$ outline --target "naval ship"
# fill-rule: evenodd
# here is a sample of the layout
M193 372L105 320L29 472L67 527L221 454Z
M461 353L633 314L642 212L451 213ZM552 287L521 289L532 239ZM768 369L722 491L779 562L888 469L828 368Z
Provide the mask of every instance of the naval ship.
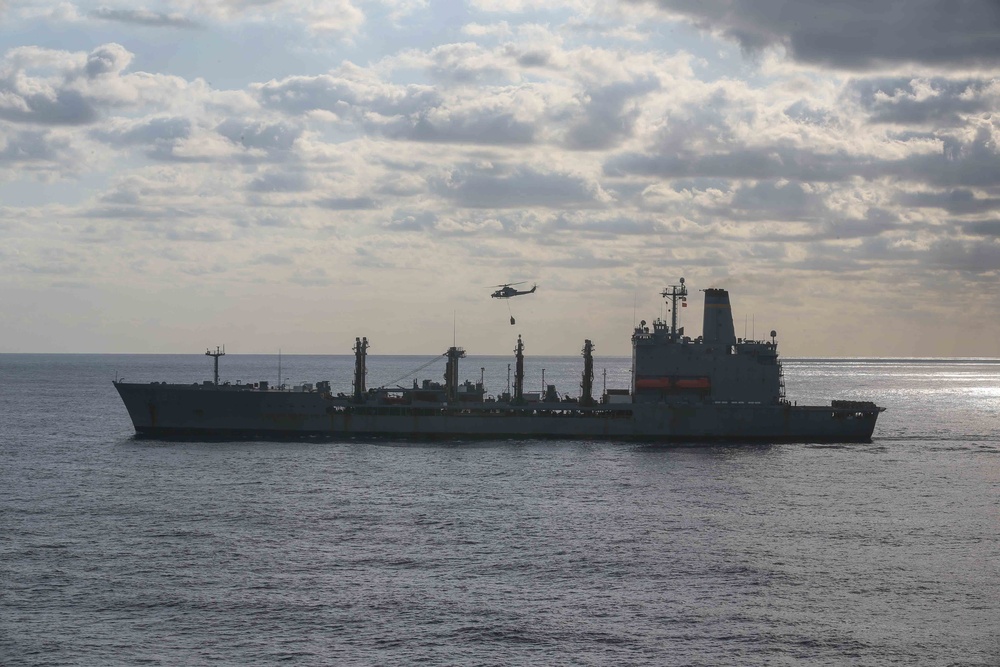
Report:
M356 337L352 393L332 393L330 380L297 387L295 392L266 383L235 384L219 382L218 363L223 350L205 352L215 360L214 381L186 384L114 382L139 437L167 438L258 439L319 438L333 440L359 438L421 439L517 439L540 438L595 439L687 443L720 441L741 442L869 442L882 408L869 401L834 400L828 405L800 405L787 399L774 330L767 341L736 338L728 290L715 288L704 290L703 334L694 339L677 326L677 307L686 305L688 290L683 278L661 292L669 307L670 323L658 317L649 327L644 320L633 330L631 388L606 390L594 396L593 342L585 339L579 397L560 396L552 384L539 393L524 392L524 343L519 335L515 349L515 373L512 391L489 397L482 382L460 381L459 362L466 352L456 345L447 349L444 382L425 380L410 387L366 387L368 338Z

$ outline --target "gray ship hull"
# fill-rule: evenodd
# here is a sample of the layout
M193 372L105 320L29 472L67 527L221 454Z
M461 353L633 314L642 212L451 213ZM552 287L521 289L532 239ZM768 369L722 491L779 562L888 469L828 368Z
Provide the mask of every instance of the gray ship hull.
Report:
M583 406L578 403L542 402L519 405L491 402L471 404L358 405L327 393L260 390L238 386L115 383L139 436L159 438L260 439L314 438L332 440L360 438L422 439L492 439L535 438L598 439L665 442L869 442L881 408L868 404L821 406L796 406L785 403L767 404L710 402L676 403L620 403Z

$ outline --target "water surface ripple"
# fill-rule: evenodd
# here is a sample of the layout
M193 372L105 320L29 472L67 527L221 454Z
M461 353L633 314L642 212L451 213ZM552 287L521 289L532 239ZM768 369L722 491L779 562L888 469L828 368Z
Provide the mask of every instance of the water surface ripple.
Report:
M178 442L138 441L110 382L116 371L143 379L192 381L206 377L204 361L193 357L0 355L0 665L395 664L523 665L1000 665L1000 575L1000 365L991 360L791 360L784 366L789 394L801 404L832 398L871 398L887 407L871 444L665 447L607 442L344 443ZM293 380L350 379L348 357L292 357L282 361ZM563 392L577 393L579 359L549 358L532 362ZM463 366L499 393L506 383L506 358L470 358ZM230 356L223 367L243 380L268 377L273 359ZM372 357L372 374L396 378L423 359ZM602 359L611 387L628 379L628 359Z

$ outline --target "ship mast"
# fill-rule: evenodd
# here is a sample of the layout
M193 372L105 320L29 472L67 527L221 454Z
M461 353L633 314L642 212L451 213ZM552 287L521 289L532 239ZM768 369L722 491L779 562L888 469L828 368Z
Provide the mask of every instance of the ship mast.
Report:
M445 375L444 375L447 398L450 402L457 399L457 388L459 383L458 360L465 357L465 350L459 347L453 346L447 350L446 355L447 359Z
M362 402L366 389L366 361L367 351L369 344L366 337L360 338L356 338L356 343L353 349L356 357L355 368L354 391L354 400L359 403Z
M523 402L524 359L523 351L524 347L520 334L515 349L516 358L515 373L514 396L514 401L517 405Z
M581 400L581 405L591 405L593 402L593 381L594 377L593 364L593 351L594 347L591 339L586 339L582 353L584 360L584 368L581 386L582 391Z
M214 358L214 383L217 387L219 383L219 357L225 355L225 351L218 346L215 351L207 350L205 354Z
M688 292L685 283L685 279L681 277L678 285L670 285L661 292L661 296L667 299L670 304L671 318L670 338L675 341L678 335L677 320L677 310L678 302L685 303L686 301Z

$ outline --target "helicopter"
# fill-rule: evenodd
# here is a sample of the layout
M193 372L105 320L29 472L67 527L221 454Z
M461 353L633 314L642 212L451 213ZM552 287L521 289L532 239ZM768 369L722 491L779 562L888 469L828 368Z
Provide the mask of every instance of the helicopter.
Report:
M518 290L513 286L523 284L527 281L522 281L524 282L496 285L495 287L500 288L491 294L491 298L498 298L507 299L512 297L534 293L537 288L537 284L533 285L530 290Z
M530 290L518 290L513 286L524 284L525 280L521 282L497 285L492 287L500 288L491 294L491 298L505 299L509 300L512 297L534 293L538 287L535 283ZM508 300L508 308L510 319L510 324L515 326L515 319L510 309L510 304Z

